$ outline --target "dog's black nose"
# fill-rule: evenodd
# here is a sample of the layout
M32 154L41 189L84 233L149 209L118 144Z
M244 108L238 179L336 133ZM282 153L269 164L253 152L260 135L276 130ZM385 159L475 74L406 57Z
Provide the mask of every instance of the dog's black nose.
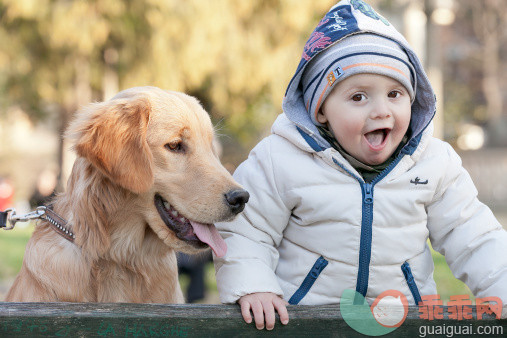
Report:
M240 189L235 189L237 190L232 190L225 194L225 198L228 205L231 211L235 214L237 214L244 210L245 204L248 202L249 198L249 194L246 190Z

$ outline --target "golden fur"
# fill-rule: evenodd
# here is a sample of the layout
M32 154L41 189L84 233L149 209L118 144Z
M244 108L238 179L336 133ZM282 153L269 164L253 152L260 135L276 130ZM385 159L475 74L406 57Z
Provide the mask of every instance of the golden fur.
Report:
M27 245L22 268L6 297L6 301L122 302L182 303L184 299L178 281L175 250L193 253L202 249L178 237L163 221L154 204L154 194L159 194L185 218L206 224L232 219L237 212L233 212L224 200L224 194L240 187L220 163L213 146L214 132L208 115L194 98L181 93L164 91L154 87L138 87L121 92L109 101L92 104L82 109L67 131L66 137L74 140L74 148L78 155L69 179L66 192L56 198L53 210L68 221L76 237L75 242L71 243L51 229L46 221L40 221ZM182 152L176 146L185 146Z

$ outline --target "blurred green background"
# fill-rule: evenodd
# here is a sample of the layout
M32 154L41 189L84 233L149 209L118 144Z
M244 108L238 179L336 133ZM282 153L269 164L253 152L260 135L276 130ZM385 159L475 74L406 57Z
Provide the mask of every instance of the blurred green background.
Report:
M269 132L272 123L281 112L281 102L287 85L298 64L304 44L321 17L337 1L329 0L0 0L0 201L5 198L0 210L7 205L15 206L19 214L30 210L29 200L36 190L63 191L75 156L61 134L77 109L91 102L109 99L120 90L135 86L151 85L170 90L182 91L197 97L208 112L216 127L222 147L222 162L231 171L246 158L250 149ZM507 0L372 0L368 2L404 34L423 62L438 98L435 134L452 144L462 156L463 163L476 183L481 200L491 206L503 225L507 226L507 97ZM19 269L25 244L32 230L28 227L9 232L0 231L0 300ZM468 293L466 287L452 277L442 256L435 254L435 278L441 295L446 299L449 295ZM206 273L209 296L204 302L217 302L213 268L208 263Z

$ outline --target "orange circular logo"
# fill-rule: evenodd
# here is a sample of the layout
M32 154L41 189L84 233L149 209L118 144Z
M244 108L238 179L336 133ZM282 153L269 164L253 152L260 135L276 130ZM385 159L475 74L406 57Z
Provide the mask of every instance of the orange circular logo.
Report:
M395 290L388 290L381 293L372 304L370 308L375 320L382 326L391 328L400 326L405 320L408 313L408 301L405 295L399 291Z

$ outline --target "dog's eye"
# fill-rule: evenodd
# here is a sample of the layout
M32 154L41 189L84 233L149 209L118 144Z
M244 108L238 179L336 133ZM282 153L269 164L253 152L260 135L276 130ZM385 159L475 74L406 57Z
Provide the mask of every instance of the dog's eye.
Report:
M184 152L184 147L183 142L179 141L175 141L165 144L165 147L169 150L175 152Z

